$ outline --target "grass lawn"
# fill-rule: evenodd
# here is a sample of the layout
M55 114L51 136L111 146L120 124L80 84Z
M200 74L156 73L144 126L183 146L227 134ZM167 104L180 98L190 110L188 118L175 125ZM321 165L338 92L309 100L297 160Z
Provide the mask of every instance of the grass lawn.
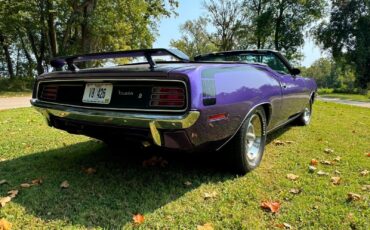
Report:
M366 102L370 102L370 91L368 95L352 94L342 94L336 93L324 94L320 94L320 96L330 98L337 98L345 100L361 101Z
M142 161L157 153L130 152L125 145L121 151L111 151L100 142L84 137L71 135L61 131L47 127L41 115L30 108L10 110L0 112L0 158L5 161L0 163L0 180L6 179L9 183L0 185L0 197L5 196L10 189L19 189L19 194L0 210L0 217L12 223L14 229L58 229L62 228L73 229L101 228L110 229L124 228L157 229L196 229L198 225L209 223L216 229L254 229L277 228L286 222L296 229L370 229L370 191L361 190L364 186L370 184L370 175L363 176L359 173L366 169L370 171L370 157L366 156L370 149L370 109L322 102L317 102L314 107L314 116L310 127L288 126L270 136L263 162L258 169L242 177L235 176L222 166L222 160L209 154L200 154L168 153L163 155L168 162L167 167L142 167ZM282 204L280 211L275 214L264 211L260 207L261 202L267 200L278 201ZM318 164L316 173L309 173L308 166L312 158L322 161L331 161L332 165ZM28 188L20 188L21 183L29 182L41 177L44 183ZM131 219L135 213L142 213L146 219L142 225L135 225ZM347 201L347 195L350 191L362 195L359 201ZM330 181L332 176L341 176L341 185L333 185ZM90 167L96 169L96 173L88 175L81 169ZM275 139L294 143L278 146L273 143ZM295 182L286 178L289 172L299 176ZM66 179L69 183L69 188L61 190L60 185ZM294 188L300 189L302 193L295 195L288 192ZM327 176L316 175L319 170L327 172ZM334 153L324 153L325 148L333 149ZM205 199L205 193L211 193L213 197ZM338 156L342 157L339 162L332 161ZM336 169L341 175L335 174Z
M18 97L27 96L31 97L32 93L32 91L24 91L20 92L4 91L0 91L0 98L9 97Z

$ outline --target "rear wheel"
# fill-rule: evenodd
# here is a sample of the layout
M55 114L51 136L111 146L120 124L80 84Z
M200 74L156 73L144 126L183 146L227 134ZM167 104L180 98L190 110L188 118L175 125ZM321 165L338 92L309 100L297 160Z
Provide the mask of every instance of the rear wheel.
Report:
M258 167L262 159L263 154L266 141L266 116L263 108L257 108L249 115L236 135L230 143L227 149L227 154L232 156L232 165L238 173L243 174L249 172Z

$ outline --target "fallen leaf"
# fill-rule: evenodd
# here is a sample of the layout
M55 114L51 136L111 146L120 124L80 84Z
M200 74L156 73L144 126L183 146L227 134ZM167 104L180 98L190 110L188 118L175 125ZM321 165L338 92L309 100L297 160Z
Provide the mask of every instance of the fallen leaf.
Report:
M7 193L12 200L14 198L18 195L19 191L17 190L9 190L11 191L7 191L9 192Z
M39 185L43 183L43 180L41 179L34 179L36 180L32 180L31 184L32 182L32 185Z
M94 168L91 167L87 168L83 168L83 172L88 175L90 175L95 174L97 170Z
M318 160L314 159L312 159L310 163L310 165L314 166L318 165Z
M289 192L293 194L298 194L302 191L300 189L294 188L292 189L290 189Z
M23 188L27 188L31 187L31 184L27 183L23 183L19 186Z
M7 180L0 180L0 185L8 183Z
M364 185L362 188L363 191L370 191L370 185Z
M283 225L285 228L286 229L292 229L292 226L291 225L287 223L283 223Z
M214 229L212 224L211 223L207 223L203 225L197 225L197 230L213 230Z
M360 174L361 176L365 176L369 174L369 171L368 170L364 170L360 172Z
M333 185L339 185L341 180L341 178L339 177L331 177L331 181Z
M162 167L166 167L168 165L168 161L167 161L161 157L154 156L147 160L144 160L142 164L144 166L142 167L156 166L158 165Z
M186 181L185 183L184 181L184 185L189 186L193 185L192 184L190 181Z
M334 153L334 150L329 148L325 148L324 151L324 152L328 154L333 153Z
M323 161L322 161L319 163L326 165L332 165L332 162L325 160Z
M294 181L298 179L300 177L294 174L287 174L287 178Z
M280 140L276 140L272 142L274 143L273 144L276 146L282 146L286 144L282 141Z
M367 157L370 157L370 151L368 154L367 152Z
M361 199L361 195L354 193L351 192L347 194L349 202L350 201L357 201Z
M133 216L133 220L135 224L142 224L143 223L145 219L144 216L140 214L137 214Z
M12 224L5 219L0 219L0 230L11 230L12 226Z
M320 176L327 176L330 174L326 172L325 172L321 170L316 173Z
M272 211L270 212L275 213L279 211L280 207L280 203L275 201L265 201L261 203L261 208L266 209L264 210Z
M334 161L340 162L341 161L341 157L339 156L338 155L335 159L334 157Z
M70 185L69 185L68 181L64 181L60 184L60 188L64 189L69 188Z
M217 196L217 192L213 191L214 192L211 192L207 193L209 192L204 193L204 199L216 198L215 197Z
M313 166L309 166L309 172L313 173L317 168Z
M285 141L286 144L292 144L296 142L293 141Z
M4 207L7 203L11 201L12 198L8 196L6 197L4 197L0 198L0 207Z

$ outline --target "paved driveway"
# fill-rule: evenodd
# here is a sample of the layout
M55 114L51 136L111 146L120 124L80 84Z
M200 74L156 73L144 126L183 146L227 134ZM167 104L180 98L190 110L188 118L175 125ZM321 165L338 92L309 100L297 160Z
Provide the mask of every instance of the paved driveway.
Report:
M347 100L343 100L338 98L332 98L318 97L318 100L330 102L334 102L337 103L350 105L363 107L370 108L370 103L368 102L363 102Z
M4 98L0 98L0 110L10 109L17 108L25 107L29 107L31 106L30 101L30 96L25 96L27 97L14 97Z

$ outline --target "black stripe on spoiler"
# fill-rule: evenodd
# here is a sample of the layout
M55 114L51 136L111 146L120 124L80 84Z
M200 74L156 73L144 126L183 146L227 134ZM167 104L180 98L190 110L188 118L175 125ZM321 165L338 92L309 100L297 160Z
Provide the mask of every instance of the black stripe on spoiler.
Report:
M74 71L78 70L78 67L74 65L74 63L94 60L107 59L114 58L145 57L151 69L155 68L156 63L154 61L152 57L155 56L170 56L174 57L180 61L185 62L189 62L189 57L181 51L176 49L165 49L159 48L161 49L147 49L137 50L123 51L109 52L95 53L79 55L64 57L59 57L51 60L51 66L57 69L59 69L68 64L68 70Z

